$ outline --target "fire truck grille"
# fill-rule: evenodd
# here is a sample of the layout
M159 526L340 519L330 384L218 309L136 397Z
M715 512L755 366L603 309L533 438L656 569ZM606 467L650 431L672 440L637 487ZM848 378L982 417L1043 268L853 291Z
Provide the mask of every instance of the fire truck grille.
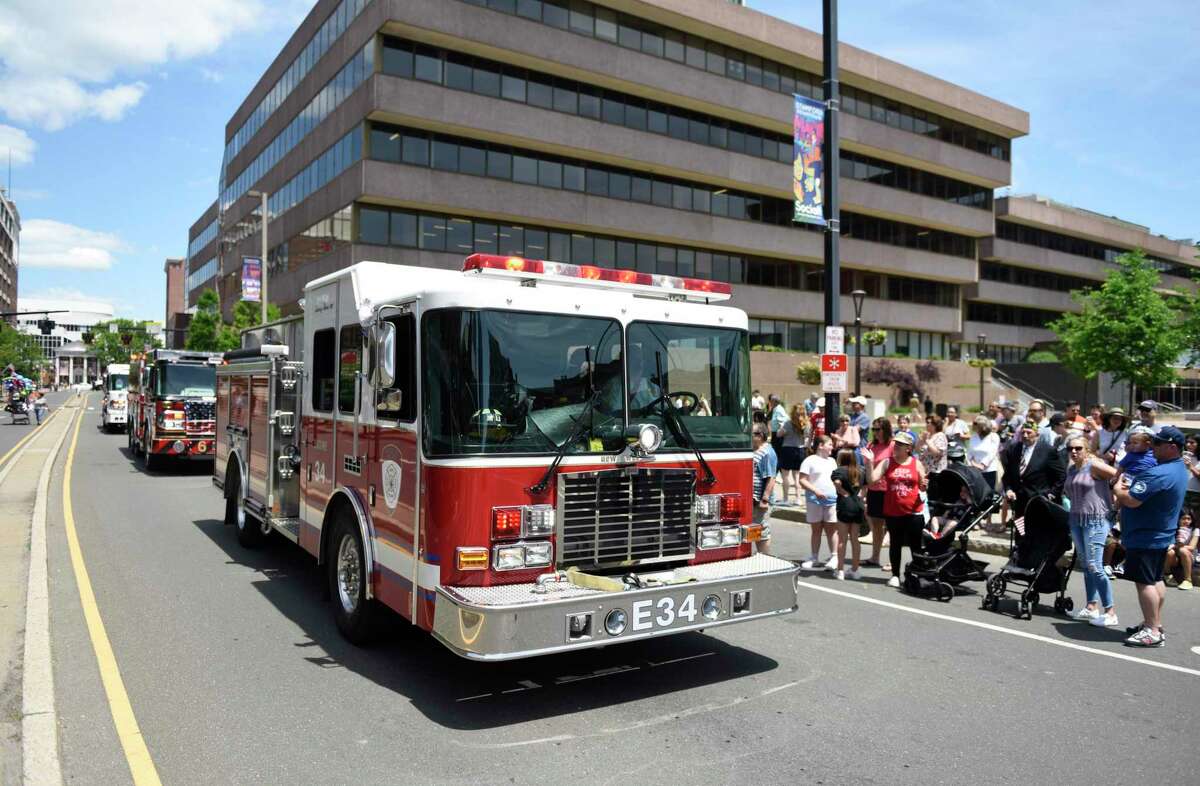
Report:
M694 471L678 469L634 469L559 474L558 491L558 562L560 567L601 567L685 559L694 556Z

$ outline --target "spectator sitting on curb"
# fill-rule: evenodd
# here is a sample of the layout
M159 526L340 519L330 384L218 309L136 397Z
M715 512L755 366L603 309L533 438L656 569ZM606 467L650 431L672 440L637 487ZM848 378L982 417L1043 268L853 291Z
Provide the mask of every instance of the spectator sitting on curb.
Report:
M1183 590L1192 590L1192 576L1195 556L1200 539L1200 528L1194 527L1192 513L1186 506L1180 514L1174 543L1169 546L1164 567L1167 584Z
M1129 647L1161 647L1165 642L1162 625L1162 608L1165 601L1165 585L1162 579L1167 550L1174 539L1187 486L1187 470L1181 459L1185 444L1184 434L1173 426L1163 426L1153 438L1153 448L1158 465L1142 471L1133 481L1120 483L1114 491L1114 496L1122 508L1122 540L1126 550L1124 575L1136 583L1143 621L1127 631L1131 635L1124 641Z

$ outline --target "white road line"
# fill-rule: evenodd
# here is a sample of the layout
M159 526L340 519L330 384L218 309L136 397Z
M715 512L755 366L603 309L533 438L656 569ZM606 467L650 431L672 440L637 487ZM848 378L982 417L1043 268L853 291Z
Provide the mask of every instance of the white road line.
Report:
M797 581L797 586L909 613L962 624L1030 640L1038 641L1056 646L1186 674L1191 676L1200 677L1200 670L1155 661L1118 652L1109 651L1086 646L1072 642L982 622L912 607L869 597L853 592L839 590L825 587L803 581Z
M67 424L44 461L38 482L31 527L23 669L22 702L22 751L24 784L62 784L62 776L58 753L58 729L55 700L50 638L46 530L48 489L55 459L73 424L73 418L67 420Z

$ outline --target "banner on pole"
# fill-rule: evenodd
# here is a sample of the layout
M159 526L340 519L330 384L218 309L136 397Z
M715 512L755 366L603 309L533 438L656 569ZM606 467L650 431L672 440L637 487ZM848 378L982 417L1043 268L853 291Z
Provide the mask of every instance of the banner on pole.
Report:
M823 215L823 163L825 106L823 102L794 94L794 159L793 164L794 222L802 222L824 226L826 222Z
M246 301L259 302L261 298L262 264L259 257L243 257L242 270L242 300Z

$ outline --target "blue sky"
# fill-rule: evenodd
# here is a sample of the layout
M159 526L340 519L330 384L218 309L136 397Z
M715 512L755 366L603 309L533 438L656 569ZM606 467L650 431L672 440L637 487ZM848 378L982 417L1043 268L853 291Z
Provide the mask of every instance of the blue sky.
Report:
M109 0L59 0L50 16L42 0L5 0L0 18L0 174L9 148L13 154L13 191L25 224L20 283L22 296L69 296L111 302L120 315L162 320L164 304L163 260L186 254L187 228L214 198L225 123L311 5L307 0ZM1108 0L978 0L954 4L939 0L891 0L886 3L841 3L841 40L1022 108L1031 114L1031 134L1014 142L1013 192L1033 192L1143 224L1172 237L1200 237L1197 189L1200 165L1195 138L1200 125L1200 4L1192 0L1156 0L1151 14ZM819 31L820 0L751 0L751 7Z

